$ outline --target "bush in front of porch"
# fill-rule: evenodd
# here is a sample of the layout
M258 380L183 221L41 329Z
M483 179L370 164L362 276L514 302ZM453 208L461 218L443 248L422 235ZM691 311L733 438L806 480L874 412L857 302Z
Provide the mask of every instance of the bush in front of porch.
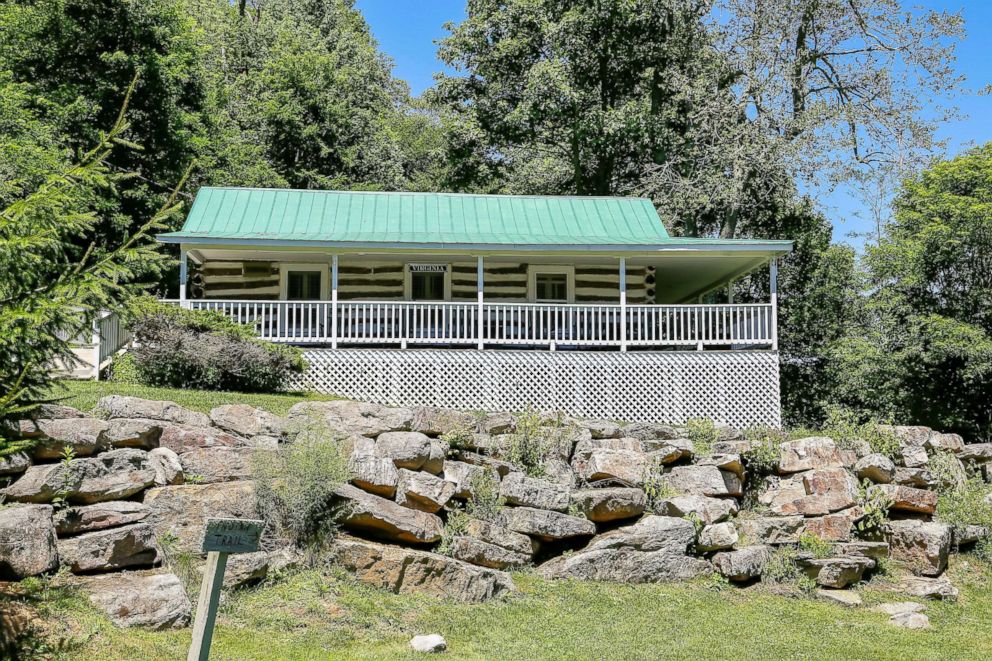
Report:
M144 298L134 304L127 314L127 323L135 338L135 345L114 370L115 378L145 385L250 392L271 392L283 390L292 375L302 373L306 366L299 348L258 340L252 328L235 322L216 312L190 310Z

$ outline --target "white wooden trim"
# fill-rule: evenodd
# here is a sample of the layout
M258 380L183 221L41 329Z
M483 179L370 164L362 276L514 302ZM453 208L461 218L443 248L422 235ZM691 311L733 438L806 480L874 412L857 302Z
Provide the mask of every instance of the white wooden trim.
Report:
M410 262L404 262L403 267L404 288L403 293L403 301L412 301L412 273L410 270ZM446 267L444 274L444 301L451 301L451 288L452 266L450 262L433 262L439 264L443 263ZM418 261L412 263L430 263L429 256L425 256L424 260Z
M279 262L279 277L280 285L279 300L286 301L288 294L288 274L290 271L307 272L312 272L316 271L321 273L320 296L320 300L327 300L329 297L329 268L327 263L311 263Z
M539 301L536 297L536 275L540 273L559 274L565 274L567 285L567 298L566 303L573 303L575 299L575 265L562 265L554 264L550 265L528 264L527 300L531 303L562 303L562 301Z

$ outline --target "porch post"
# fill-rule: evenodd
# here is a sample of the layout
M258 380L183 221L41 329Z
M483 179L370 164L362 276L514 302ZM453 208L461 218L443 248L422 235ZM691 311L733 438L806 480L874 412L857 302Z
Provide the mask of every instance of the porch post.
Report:
M620 312L620 346L621 352L626 352L627 348L627 309L626 311L627 299L626 266L626 261L625 257L621 257L619 261L619 290Z
M188 308L187 297L187 252L185 248L180 249L179 265L180 269L179 274L179 295L180 307L184 308Z
M733 304L734 300L733 293L733 288L735 280L731 279L727 285L727 298L728 304Z
M777 258L773 258L770 263L770 288L771 310L771 328L772 350L778 350L777 313L777 283L778 273Z
M483 350L484 346L484 259L480 254L477 258L477 300L478 306L477 313L478 317L477 326L477 346L478 350Z
M338 331L338 265L339 259L337 254L333 254L331 268L331 343L332 349L337 349Z

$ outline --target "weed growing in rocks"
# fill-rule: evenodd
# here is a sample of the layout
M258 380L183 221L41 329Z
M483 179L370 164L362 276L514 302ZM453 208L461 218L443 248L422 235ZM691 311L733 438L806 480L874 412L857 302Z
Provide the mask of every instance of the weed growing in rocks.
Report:
M762 477L773 474L777 468L780 454L779 445L787 440L789 436L780 430L768 427L753 427L744 431L744 436L749 448L743 453L742 457L748 468L749 473L755 477Z
M956 532L955 537L959 538L962 531L969 526L982 526L992 531L992 503L989 499L992 492L992 487L977 477L972 477L963 484L940 495L938 499L936 518L954 527ZM986 561L992 559L992 545L987 538L975 546L976 554L985 556Z
M952 491L964 485L967 476L960 462L951 451L936 451L929 457L928 469L931 473L938 487L938 491Z
M57 510L67 507L68 503L67 499L72 487L72 480L71 463L75 456L75 451L71 446L67 445L62 449L60 464L61 470L60 485L52 504Z
M469 483L472 496L466 503L466 513L473 518L491 522L498 522L501 518L502 511L505 506L505 502L500 495L500 483L498 475L492 470L486 470L475 475L471 478Z
M660 502L666 499L679 495L678 491L663 479L663 465L659 462L655 462L652 466L646 473L643 479L643 489L646 495L647 502L646 507L648 511L657 512Z
M533 410L528 410L516 419L515 431L509 435L509 444L505 451L505 460L519 467L530 477L543 477L546 473L545 462L556 456L567 456L575 439L576 431L574 427L567 424L560 416L550 422Z
M464 509L460 507L455 507L446 513L448 515L443 528L441 541L436 549L436 552L444 555L451 556L453 552L453 543L455 538L465 534L470 517Z
M711 454L713 445L719 439L719 433L713 420L705 418L699 418L695 419L689 419L686 424L687 437L692 441L694 453L701 456Z
M761 581L773 584L784 584L797 582L801 575L796 559L796 550L790 547L784 546L774 550L762 569Z
M473 436L472 430L465 428L460 428L447 431L439 437L439 440L447 445L449 455L457 452L468 449Z
M861 421L855 412L839 408L831 408L822 429L818 434L830 437L842 449L854 449L858 442L866 442L873 453L883 454L890 458L894 458L898 456L900 449L899 441L893 433L883 428L881 422L873 420Z
M799 538L799 549L811 553L816 558L826 558L831 556L833 552L833 544L828 541L824 540L814 533L809 533L803 532Z
M348 454L343 443L321 422L311 418L305 422L292 443L281 445L275 450L258 449L252 459L252 474L254 478L258 512L266 522L266 537L275 542L286 542L315 551L332 535L335 510L333 494L334 490L349 479Z
M865 514L856 524L856 529L862 537L875 538L879 536L885 523L892 501L885 493L878 489L871 489L872 483L867 479L859 486L859 504Z
M187 595L192 598L198 593L201 578L197 568L196 557L192 552L179 550L179 539L174 533L168 532L156 538L156 546L161 557L163 565L178 577Z

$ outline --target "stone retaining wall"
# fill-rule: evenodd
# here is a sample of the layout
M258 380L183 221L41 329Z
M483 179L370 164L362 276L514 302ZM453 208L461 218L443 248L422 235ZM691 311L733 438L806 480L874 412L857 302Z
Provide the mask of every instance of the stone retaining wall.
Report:
M890 558L916 575L901 586L908 594L952 599L956 592L943 576L951 548L989 535L985 529L955 529L933 519L939 488L965 479L965 466L990 476L992 444L965 444L960 437L919 427L892 427L899 448L894 457L872 453L868 443L813 437L783 442L772 449L773 475L756 479L753 442L721 425L705 443L681 426L496 413L478 414L447 409L390 407L353 401L307 402L294 406L285 419L245 405L220 406L206 416L171 403L115 396L102 398L93 417L62 406L43 406L35 418L8 424L8 432L38 440L32 452L0 459L6 507L0 510L0 579L17 579L54 571L60 564L79 576L94 602L122 625L181 626L189 620L190 604L177 578L160 567L164 555L199 551L205 518L256 516L250 457L292 442L299 423L317 421L348 445L352 481L335 492L344 506L333 554L362 581L397 592L422 592L467 601L491 600L515 589L508 570L535 564L541 576L627 582L676 581L717 574L734 583L758 582L780 548L797 548L790 561L811 581L828 591L848 587L871 575L882 558ZM237 587L297 561L290 548L231 557L226 584ZM889 505L888 520L870 537L857 526L882 501ZM542 447L539 460L521 450ZM939 456L941 471L930 470Z

